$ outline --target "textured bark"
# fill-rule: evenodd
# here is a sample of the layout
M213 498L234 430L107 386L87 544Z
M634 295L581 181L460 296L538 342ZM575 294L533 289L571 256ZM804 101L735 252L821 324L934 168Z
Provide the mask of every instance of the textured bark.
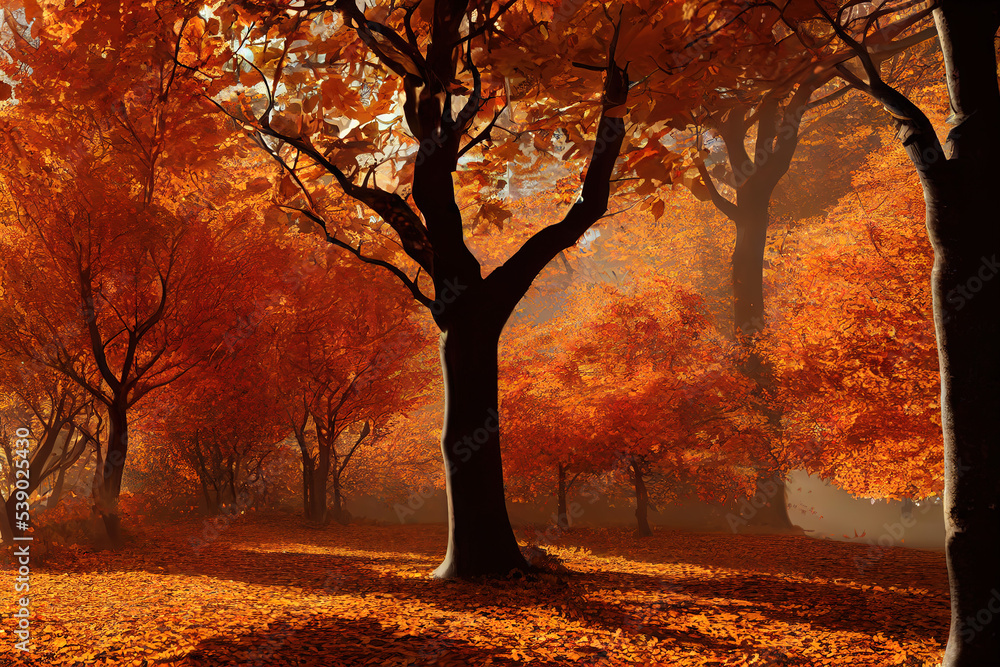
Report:
M1000 229L995 222L1000 200L996 193L1000 175L1000 94L994 38L1000 25L1000 5L982 0L941 0L933 12L946 66L953 125L945 151L926 115L901 93L886 84L862 47L842 28L830 19L843 42L853 47L865 67L867 83L845 71L844 76L885 106L899 129L899 138L920 177L926 205L926 223L935 258L931 280L941 376L944 455L944 511L952 616L943 667L968 667L995 664L1000 653L1000 454L995 435L1000 431L1000 272Z
M528 568L516 542L506 511L500 443L500 421L498 409L498 383L497 348L500 331L498 326L491 331L478 325L476 317L466 317L441 334L441 359L445 382L446 403L442 450L446 464L446 485L449 513L449 538L445 559L435 572L435 576L444 578L502 574Z
M416 211L399 195L351 179L321 150L304 138L281 133L268 122L257 125L258 138L277 138L324 168L346 195L372 209L396 234L403 250L433 282L435 299L426 297L418 280L391 263L368 256L331 233L332 223L312 208L299 210L326 231L326 239L368 263L390 270L431 314L441 331L441 360L446 390L446 412L442 439L449 513L449 539L446 557L434 574L440 578L508 574L512 569L527 570L507 518L503 484L497 392L497 345L503 326L540 271L561 252L572 246L607 211L611 177L626 133L623 115L630 85L628 72L615 61L619 27L615 28L606 60L601 116L596 129L595 146L584 177L581 195L562 220L535 233L501 266L484 279L479 262L466 244L465 221L456 196L453 178L461 153L489 138L496 120L474 134L475 118L488 101L463 25L484 20L480 11L471 12L468 0L435 1L429 39L421 45L411 33L403 34L367 16L353 0L335 0L348 26L357 32L378 61L401 78L405 94L403 108L407 128L420 147L414 162L412 198ZM467 72L472 73L472 89L460 106L453 96L451 83ZM296 167L276 153L271 154L293 173Z

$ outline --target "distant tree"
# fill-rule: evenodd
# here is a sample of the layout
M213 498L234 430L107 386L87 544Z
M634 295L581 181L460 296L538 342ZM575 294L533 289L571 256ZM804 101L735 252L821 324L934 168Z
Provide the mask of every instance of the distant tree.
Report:
M3 219L2 324L7 346L73 380L100 404L106 422L96 501L112 542L121 543L118 501L128 450L129 410L159 388L184 375L221 344L222 331L241 315L242 306L253 301L253 272L266 265L267 237L255 231L257 201L247 191L225 204L217 167L234 155L221 147L228 134L218 118L191 102L193 90L171 55L178 48L173 23L158 5L106 4L63 6L48 5L29 27L7 12L8 25L17 30L18 103L7 109L0 121L0 215Z

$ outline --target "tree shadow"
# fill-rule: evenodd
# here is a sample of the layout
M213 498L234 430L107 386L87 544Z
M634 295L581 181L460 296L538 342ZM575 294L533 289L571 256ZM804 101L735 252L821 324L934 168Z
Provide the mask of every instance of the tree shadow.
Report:
M589 599L579 610L589 622L612 629L623 622L639 623L650 636L664 636L660 627L670 612L679 612L689 617L737 616L762 617L793 626L804 623L833 632L861 632L873 635L880 633L888 638L897 640L931 637L943 645L947 640L950 616L949 601L932 591L891 590L845 582L798 581L777 575L751 573L721 577L685 577L668 580L638 573L575 573L570 579L583 590L611 589L629 594L632 599L646 601L645 606L634 604L626 609L621 604Z
M245 667L279 667L287 665L449 665L458 666L490 664L500 666L520 665L522 661L509 657L505 648L476 646L462 640L433 633L404 635L373 620L319 617L304 625L285 622L271 624L268 628L233 637L213 637L202 642L190 653L160 663L176 664L179 658L187 665L239 665ZM535 661L531 663L545 667L557 667L563 663L548 661Z
M584 528L575 528L559 536L553 547L584 547L596 555L609 555L656 564L684 563L710 568L721 568L752 572L852 580L867 585L886 587L917 587L948 592L947 572L943 554L936 551L893 546L885 547L792 535L735 535L731 533L696 533L657 528L652 537L642 538L620 531Z
M373 608L380 598L415 601L439 609L509 620L512 608L541 607L544 613L641 643L653 640L699 653L758 652L769 650L765 642L754 638L763 625L809 626L826 631L860 633L896 640L932 639L945 644L950 613L947 597L935 588L919 590L912 585L913 572L899 572L888 579L904 588L891 591L875 567L860 571L843 563L843 553L858 552L858 545L823 542L808 543L810 553L823 556L811 579L800 572L761 572L754 561L739 569L730 554L720 555L704 548L678 548L666 556L667 565L682 564L676 577L667 578L628 569L628 563L609 561L607 570L548 573L526 578L444 582L429 577L441 554L404 544L405 549L385 550L379 537L360 531L349 538L310 543L293 531L274 541L233 528L197 553L177 548L184 538L176 536L151 548L108 553L64 567L65 571L113 572L144 571L159 575L204 576L243 583L299 589L303 594L347 596L358 600L358 609ZM400 635L371 619L351 620L321 617L322 625L295 626L294 620L243 636L211 639L200 649L209 661L247 652L256 645L297 641L310 649L287 648L298 662L265 662L261 664L352 664L358 646L369 646L388 665L398 658L421 656L419 664L512 664L496 652L428 632L418 636ZM581 657L581 664L601 664L605 658L598 649ZM712 570L706 575L691 575L688 562ZM772 664L785 664L794 658L777 653ZM895 556L888 553L876 566L886 568ZM338 632L355 638L344 648ZM910 570L924 562L919 557L905 567ZM323 641L331 647L317 655ZM775 551L766 547L757 559ZM854 578L834 576L853 571ZM623 547L622 556L635 558ZM823 551L832 546L833 556Z

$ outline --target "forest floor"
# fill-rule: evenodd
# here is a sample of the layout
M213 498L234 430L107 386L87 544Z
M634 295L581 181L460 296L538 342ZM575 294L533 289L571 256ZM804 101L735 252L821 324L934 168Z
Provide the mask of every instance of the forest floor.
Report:
M569 573L543 575L532 581L442 582L428 576L444 555L445 526L338 526L314 529L287 515L251 516L220 526L217 538L198 550L190 542L206 535L204 521L188 520L137 529L128 547L117 552L62 548L31 568L32 652L14 650L13 622L6 610L0 626L0 665L60 666L65 665L203 666L362 665L573 665L938 665L942 657L949 619L947 576L942 552L877 547L794 536L703 534L662 530L643 540L626 529L574 529L546 548L563 561ZM13 604L13 572L0 569L9 610Z

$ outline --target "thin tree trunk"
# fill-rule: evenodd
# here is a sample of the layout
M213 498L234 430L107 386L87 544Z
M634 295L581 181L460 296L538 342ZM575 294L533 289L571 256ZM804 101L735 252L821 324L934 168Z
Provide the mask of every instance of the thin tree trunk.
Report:
M314 483L315 462L309 451L305 438L304 427L300 430L296 430L296 439L299 446L302 463L303 474L302 478L303 490L303 515L308 520L312 520L312 491Z
M303 464L303 514L306 519L311 519L311 509L312 505L311 498L311 490L313 482L312 477L313 477L312 462L304 459Z
M652 536L652 531L648 522L648 514L649 502L648 491L644 481L641 466L637 461L633 460L631 464L636 501L636 509L635 514L637 521L637 531L640 536Z
M52 508L57 505L61 497L64 486L65 474L68 466L64 464L63 466L60 466L55 483L46 503L46 508Z
M562 463L558 463L558 486L557 509L557 522L560 527L564 529L568 528L570 524L570 518L567 509L566 467Z
M340 480L340 476L335 469L332 473L333 479L333 518L339 523L346 525L347 523L345 511L342 498L342 492Z

